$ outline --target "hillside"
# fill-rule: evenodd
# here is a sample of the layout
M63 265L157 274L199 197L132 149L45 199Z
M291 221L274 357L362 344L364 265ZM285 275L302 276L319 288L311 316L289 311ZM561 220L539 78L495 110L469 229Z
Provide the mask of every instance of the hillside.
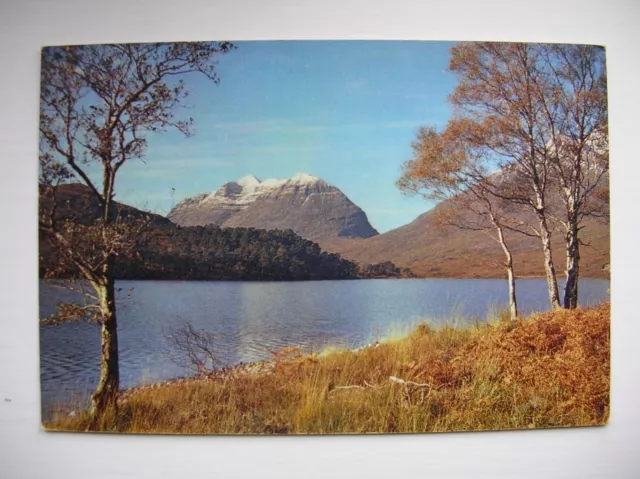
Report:
M498 243L484 232L437 227L434 219L436 212L450 207L450 202L445 201L408 224L380 235L371 227L364 211L354 204L338 189L315 177L300 174L290 179L261 181L251 176L227 183L214 192L186 199L177 205L168 215L169 219L181 225L212 224L226 226L291 229L302 237L315 241L325 250L338 253L345 258L362 264L389 261L402 268L410 268L417 276L436 277L503 277L505 273L502 265L503 253ZM609 226L605 221L586 218L582 232L581 277L609 278ZM544 272L538 239L509 233L507 239L514 255L516 274L521 277L542 276ZM562 233L559 228L553 235L553 250L558 276L563 275L565 259ZM519 180L511 174L499 173L497 181L506 184ZM521 219L536 225L538 221L528 212L519 212ZM561 208L561 199L549 198L551 208Z
M339 253L345 258L360 262L377 262L383 259L391 261L401 267L409 267L417 276L436 277L505 277L505 272L501 264L504 257L501 247L485 233L477 231L461 230L454 227L439 228L435 222L435 212L449 206L444 202L404 226L368 239L321 241L320 245L326 250ZM610 244L609 225L600 220L586 219L582 233L583 245L581 251L581 277L609 278L609 252ZM515 234L508 234L507 239L512 249L516 275L520 277L542 276L544 272L539 239ZM564 273L564 247L561 232L557 230L552 237L553 250L558 276Z

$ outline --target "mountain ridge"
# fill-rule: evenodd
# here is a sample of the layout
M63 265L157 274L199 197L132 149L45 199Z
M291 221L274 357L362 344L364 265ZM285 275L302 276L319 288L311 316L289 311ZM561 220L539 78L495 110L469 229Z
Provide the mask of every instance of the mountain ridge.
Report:
M439 211L450 207L451 203L445 200L407 224L384 233L366 237L340 236L335 228L328 234L320 229L313 228L324 221L324 216L312 217L313 209L307 211L306 217L296 217L306 228L300 236L315 242L325 251L340 254L342 258L362 264L377 264L389 261L401 268L408 268L419 277L479 278L505 278L502 249L483 232L462 230L454 227L440 227L435 219ZM224 227L249 227L265 229L294 229L282 223L282 217L286 218L292 206L308 201L308 190L334 188L318 178L298 176L299 181L279 180L259 180L253 176L246 176L235 181L226 183L217 190L186 199L179 204L200 203L208 197L215 199L218 192L225 198L227 208L218 208L217 213ZM581 238L584 244L581 248L581 277L609 278L610 236L608 223L594 218L585 218ZM539 239L508 233L507 238L514 257L515 274L519 277L542 277L544 273ZM552 235L552 248L558 276L563 276L565 258L563 234L558 230ZM249 217L237 214L238 204L260 205L260 199L265 192L260 186L266 184L267 207L253 207L252 214L261 221L256 223ZM177 223L170 213L169 219L152 214L153 221ZM275 218L270 200L279 203ZM535 218L524 215L523 220L535 222ZM340 203L352 204L345 195ZM272 215L271 219L264 220L265 215ZM367 214L358 208L365 219Z

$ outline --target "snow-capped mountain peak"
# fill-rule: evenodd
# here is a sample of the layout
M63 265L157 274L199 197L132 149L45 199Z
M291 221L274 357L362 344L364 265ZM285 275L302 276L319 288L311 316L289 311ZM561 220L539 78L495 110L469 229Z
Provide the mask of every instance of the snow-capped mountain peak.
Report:
M288 179L290 180L287 180L294 183L305 184L312 184L321 181L320 178L310 175L306 173L299 173Z
M236 183L244 188L254 188L261 184L260 180L253 175L247 175L235 181L235 183Z
M250 226L268 229L292 229L306 238L313 239L326 236L339 236L368 237L378 233L369 223L364 212L350 201L340 190L317 177L306 173L298 173L291 177L283 179L270 178L261 181L255 175L248 175L234 181L227 182L213 192L185 199L174 207L167 217L176 223L185 226L193 225L216 224L222 226Z
M270 178L260 181L255 175L247 175L235 181L227 183L214 193L217 196L241 196L246 197L258 194L267 193L271 190L276 190L286 186L307 185L313 185L317 184L326 185L324 181L317 177L304 173L299 173L289 178L281 179Z

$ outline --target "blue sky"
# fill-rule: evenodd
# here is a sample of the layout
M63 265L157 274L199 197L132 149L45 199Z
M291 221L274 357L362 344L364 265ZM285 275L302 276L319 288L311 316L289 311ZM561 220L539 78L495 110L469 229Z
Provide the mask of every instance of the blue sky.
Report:
M430 124L444 126L450 114L447 98L456 82L446 70L451 43L379 41L287 42L238 42L236 50L220 58L218 66L220 85L195 75L185 78L190 92L188 109L183 113L195 119L195 135L189 138L170 132L150 136L145 162L136 161L124 165L119 174L116 199L163 214L183 198L214 190L226 182L252 173L261 179L290 177L299 172L315 175L338 187L366 212L372 225L381 232L405 225L433 205L422 198L407 198L395 186L402 162L411 157L410 144L419 126Z

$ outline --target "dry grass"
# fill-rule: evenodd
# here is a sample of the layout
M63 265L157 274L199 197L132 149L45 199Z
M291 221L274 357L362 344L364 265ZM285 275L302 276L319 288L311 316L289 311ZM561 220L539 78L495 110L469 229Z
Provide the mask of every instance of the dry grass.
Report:
M298 355L295 350L276 360L273 371L259 374L223 375L207 380L195 380L143 389L127 396L121 405L118 414L105 420L101 430L137 433L250 434L314 434L448 431L601 425L607 421L609 410L609 303L595 308L542 314L513 323L502 321L466 329L447 327L436 330L422 324L409 337L359 351L344 351L320 357ZM88 421L85 414L72 419L64 417L45 424L51 430L84 430ZM391 376L419 384L403 384L390 380Z

